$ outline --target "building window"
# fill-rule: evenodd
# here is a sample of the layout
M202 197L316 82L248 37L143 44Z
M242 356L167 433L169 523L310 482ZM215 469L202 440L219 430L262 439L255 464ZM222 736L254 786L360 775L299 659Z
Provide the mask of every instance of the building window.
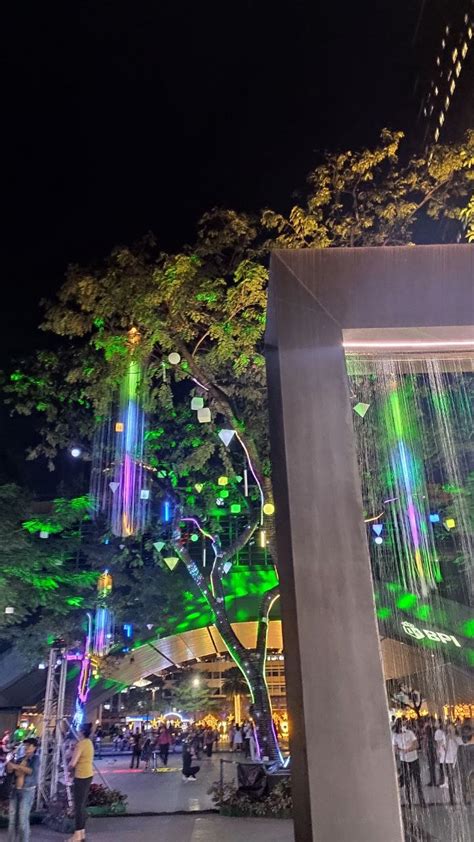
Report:
M455 47L452 53L452 59L453 65L456 61L458 56L458 49L456 48Z
M440 59L439 55L436 59L436 62L437 66L440 66Z
M471 27L469 27L467 31L468 37L470 39L471 39L473 35L473 31Z
M456 86L456 82L455 79L452 79L450 87L450 91L451 95L453 94Z
M438 126L435 130L434 135L435 141L438 141L440 134Z
M462 58L465 58L466 55L468 50L468 46L466 42L464 42L462 48L461 52Z
M441 127L443 125L445 120L445 116L443 111L441 111L439 117L439 121Z
M456 65L455 70L457 77L459 77L462 68L461 63L459 60Z
M445 104L445 110L447 111L449 107L450 103L450 97L448 96L446 96L444 106Z
M439 90L437 86L436 86L434 90L435 95L437 96L439 92Z

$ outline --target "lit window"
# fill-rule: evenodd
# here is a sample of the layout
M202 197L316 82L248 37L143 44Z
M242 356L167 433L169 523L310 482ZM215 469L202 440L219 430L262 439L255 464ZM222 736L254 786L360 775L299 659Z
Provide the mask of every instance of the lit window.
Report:
M446 46L446 42L444 38L443 38L441 43L443 50Z
M452 69L450 69L447 75L448 82L451 78L452 74Z
M452 79L450 87L450 91L451 95L453 94L456 86L456 82L455 79Z
M462 48L461 55L462 53L462 58L465 58L466 55L468 50L468 46L466 42L464 42Z
M443 111L441 111L439 117L439 121L441 127L443 125L445 120L445 116Z
M455 48L452 53L452 59L453 65L456 61L458 56L458 50L459 49Z
M440 131L439 133L439 128L436 128L434 134L435 141L437 141L439 139Z
M448 25L447 25L445 29L446 36L447 35L448 35L450 31L450 29Z
M427 111L426 107L424 107L423 112L424 116L427 117Z
M434 90L435 95L437 96L439 92L439 90L437 86L436 86Z
M456 64L455 71L458 78L459 76L462 68L461 64L462 63L458 61L458 63Z
M432 115L434 109L434 105L431 105L430 110L430 115Z
M473 33L473 31L471 27L469 27L467 31L467 32L469 39L472 39Z
M450 103L450 97L448 96L446 96L444 106L445 104L445 110L448 110Z
M439 55L436 59L436 63L439 67L441 62L440 61Z

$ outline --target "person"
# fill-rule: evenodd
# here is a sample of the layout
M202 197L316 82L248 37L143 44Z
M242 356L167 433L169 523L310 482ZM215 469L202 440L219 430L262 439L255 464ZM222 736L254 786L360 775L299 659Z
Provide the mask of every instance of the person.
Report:
M430 779L427 787L437 787L437 782L436 770L437 762L437 751L435 738L435 734L437 729L435 720L433 716L428 716L424 728L424 743L428 764Z
M145 764L144 771L149 771L150 762L152 754L152 740L148 737L145 741L143 748L142 754L142 758Z
M440 727L436 730L435 739L438 749L438 756L440 765L444 773L444 779L440 786L442 788L449 788L449 795L450 803L453 807L455 803L455 768L457 760L458 750L459 744L462 743L462 738L458 737L454 725L448 722L444 729Z
M159 731L158 740L158 744L159 754L161 759L164 766L167 766L168 760L168 756L170 748L171 740L170 734L166 726L161 726Z
M393 743L396 749L399 753L402 775L402 781L405 788L406 797L408 806L411 807L412 802L411 793L412 783L415 783L418 793L419 803L422 808L426 806L424 798L421 777L420 763L418 757L418 748L419 744L416 736L405 720L399 718L395 726L393 737Z
M140 761L141 751L141 733L137 728L132 738L132 753L130 769L134 769L134 763L136 763L136 767L138 770Z
M242 729L243 745L244 754L245 758L249 758L251 753L250 750L250 737L252 729L250 722L246 721L243 725Z
M74 750L70 766L74 773L73 789L75 824L75 833L67 842L78 842L85 839L85 828L87 817L87 803L90 787L94 774L93 769L94 747L91 737L92 723L83 723L80 728L78 736L78 741Z
M24 842L30 842L30 815L35 796L39 769L39 758L37 754L38 740L30 736L23 741L24 753L21 762L9 761L7 765L7 771L13 774L15 778L11 792L9 802L8 842L15 842L18 838Z
M207 758L211 758L213 751L213 746L215 738L214 732L212 728L208 726L204 733L204 740Z
M199 771L200 767L196 765L192 766L192 761L193 755L192 748L188 741L183 742L182 767L182 777L184 781L196 781L196 775Z
M249 736L249 745L250 757L252 761L258 760L259 756L257 743L254 726L251 726Z
M239 724L236 724L235 729L233 745L233 750L237 752L237 751L241 751L243 742L243 737L241 729Z

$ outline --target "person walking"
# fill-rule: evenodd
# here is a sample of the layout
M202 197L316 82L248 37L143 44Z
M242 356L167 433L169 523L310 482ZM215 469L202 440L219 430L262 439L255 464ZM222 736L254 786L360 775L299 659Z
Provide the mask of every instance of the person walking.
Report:
M196 775L199 771L200 767L196 765L192 765L193 752L191 746L188 741L183 742L182 757L182 777L184 781L196 781Z
M74 750L70 766L74 773L73 790L75 822L75 833L67 842L78 842L85 839L85 828L87 817L87 801L94 773L93 769L94 747L91 737L92 723L85 723L79 728L78 741Z
M170 734L166 726L162 726L159 731L158 740L158 744L159 754L161 759L164 766L167 766L168 762L168 757L170 748L171 740Z
M420 764L418 756L418 749L419 745L417 737L404 720L400 719L396 723L393 736L393 744L399 753L402 775L402 779L405 791L408 806L411 807L412 803L412 795L411 791L413 782L415 784L418 792L419 803L421 807L426 807L422 786Z
M145 741L142 752L141 757L145 764L144 771L149 771L150 766L150 762L152 754L152 740L148 737Z
M204 736L204 740L206 752L207 757L211 759L213 751L213 746L215 738L214 732L212 728L208 727L205 731Z
M30 842L30 815L35 796L39 769L39 758L37 754L38 741L31 737L24 740L23 745L25 751L20 763L10 761L7 765L7 772L14 774L14 781L9 800L8 842L15 842L19 840L23 842Z
M139 769L139 763L140 763L142 739L140 731L137 729L134 734L132 738L132 753L130 769L134 769L134 764L136 764L136 769Z
M435 738L438 749L439 762L444 773L444 779L440 787L449 789L449 795L450 803L453 807L456 803L455 796L456 792L455 775L459 744L463 743L461 738L457 736L455 726L451 723L447 723L444 729L440 727L436 730Z

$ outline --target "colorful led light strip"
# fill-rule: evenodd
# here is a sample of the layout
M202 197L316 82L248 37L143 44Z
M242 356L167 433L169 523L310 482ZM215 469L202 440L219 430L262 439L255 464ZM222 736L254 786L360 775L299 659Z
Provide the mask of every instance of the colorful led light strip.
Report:
M413 341L407 340L383 341L371 340L349 341L341 343L344 348L419 348L438 348L442 349L450 347L454 348L463 347L474 347L474 339L469 340L422 341L414 340Z

